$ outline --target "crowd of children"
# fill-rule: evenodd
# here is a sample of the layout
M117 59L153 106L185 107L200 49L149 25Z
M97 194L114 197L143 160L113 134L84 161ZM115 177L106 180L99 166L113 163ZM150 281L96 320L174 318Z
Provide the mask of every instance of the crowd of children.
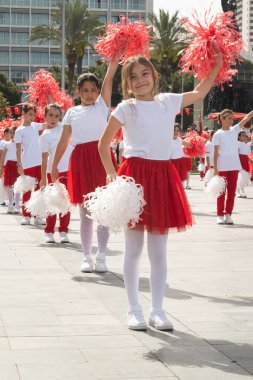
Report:
M9 201L8 213L19 212L19 194L13 195L13 187L18 175L28 175L37 179L36 190L58 180L67 186L72 205L79 206L80 216L80 235L83 251L82 272L107 272L106 252L109 235L108 229L100 224L97 228L98 251L95 264L91 255L93 224L83 203L86 195L98 187L115 180L117 175L124 175L132 177L143 186L146 204L139 222L134 228L125 228L125 246L123 270L125 285L129 302L128 319L128 328L136 330L144 330L147 326L138 297L139 275L139 265L144 243L144 231L147 230L147 246L151 269L150 277L151 305L149 316L149 324L159 330L169 330L174 328L162 308L167 272L167 248L168 232L173 229L182 231L194 224L194 219L183 187L189 189L189 173L191 169L191 159L185 157L182 146L192 147L182 138L180 126L174 123L176 114L184 107L203 99L210 89L220 68L222 58L218 53L212 73L191 92L182 94L158 93L158 75L152 63L144 57L134 57L127 60L122 69L122 87L124 99L113 111L108 121L113 81L118 65L117 58L110 63L101 88L94 74L82 74L78 79L77 84L81 105L70 108L60 123L61 111L59 105L52 103L46 107L44 123L34 123L36 112L34 105L28 103L23 106L23 122L20 127L4 131L4 140L0 146L0 174L3 178ZM227 182L226 191L217 200L217 224L232 224L232 214L236 190L238 173L242 168L246 171L250 171L249 155L252 145L242 128L253 117L253 111L233 127L233 111L224 109L220 114L221 129L215 132L210 130L206 144L205 171L212 168L214 173L225 177ZM45 222L40 218L34 217L34 225L45 224L45 243L55 243L54 235L57 215L47 217ZM71 214L59 215L59 226L60 242L69 243L68 230ZM30 225L31 216L24 206L32 194L29 192L22 195L22 225ZM112 144L115 135L122 127L124 143ZM244 189L238 189L238 196L245 197ZM115 156L116 151L120 151L120 158Z

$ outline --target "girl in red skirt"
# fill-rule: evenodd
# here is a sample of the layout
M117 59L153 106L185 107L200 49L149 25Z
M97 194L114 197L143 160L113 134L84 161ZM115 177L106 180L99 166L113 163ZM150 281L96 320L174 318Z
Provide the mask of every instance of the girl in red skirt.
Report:
M63 131L57 147L52 167L51 176L54 182L59 176L57 167L69 143L74 147L69 163L67 183L67 187L70 197L71 203L75 205L79 205L80 215L80 232L84 257L81 267L82 272L93 272L93 264L91 255L93 228L93 223L88 214L87 209L82 206L84 200L84 196L93 191L97 188L106 184L106 173L101 161L98 151L98 141L102 134L106 126L112 90L113 79L117 69L118 63L116 60L110 63L100 93L99 83L97 78L94 74L88 73L82 74L77 81L78 90L77 91L78 95L81 99L81 105L69 109L66 114L63 120ZM106 250L109 237L109 233L106 227L99 225L97 228L98 250L98 254L96 258L95 271L100 272L107 272L106 259Z
M231 225L234 224L231 215L233 210L238 176L239 171L242 169L239 157L238 146L238 135L241 129L253 116L253 111L251 112L237 124L233 126L233 111L225 108L219 115L219 121L222 126L213 136L214 154L214 175L219 175L226 178L226 188L223 194L217 198L217 224L227 224Z
M16 145L13 141L17 127L10 127L10 133L11 141L4 141L4 150L2 158L0 165L0 176L4 176L4 186L6 189L8 196L9 204L7 212L9 214L15 213L19 213L19 208L20 194L15 194L15 207L13 207L14 198L13 193L13 186L19 176L17 167L16 150Z
M124 145L124 161L117 174L133 177L137 184L143 185L146 203L140 221L134 229L125 229L125 249L123 273L129 302L128 327L135 330L142 330L147 328L138 299L139 271L139 264L144 242L144 230L147 229L147 240L148 254L151 266L150 283L152 303L149 318L149 324L160 330L170 330L174 328L162 308L167 273L166 254L166 247L169 230L183 231L194 223L191 211L179 175L170 160L175 118L180 108L196 102L204 97L210 89L219 69L222 59L217 55L217 60L214 68L207 79L199 84L193 92L182 94L162 93L158 94L158 75L152 63L143 57L133 57L127 60L123 67L122 74L122 87L125 100L112 112L108 125L99 143L99 149L103 163L107 173L107 182L113 181L117 175L110 154L110 143L118 129L123 125Z
M179 124L175 122L174 127L174 133L171 148L171 161L174 166L175 166L183 185L186 180L187 180L188 176L188 171L187 162L185 159L183 149L183 145L187 146L188 148L192 147L186 141L182 140L180 136L181 134L181 129Z
M251 149L250 150L250 145L248 145L247 136L245 131L241 131L238 136L238 140L239 156L242 168L244 170L249 173L250 173L249 156ZM244 191L244 188L237 188L237 197L240 198L247 198L247 197Z

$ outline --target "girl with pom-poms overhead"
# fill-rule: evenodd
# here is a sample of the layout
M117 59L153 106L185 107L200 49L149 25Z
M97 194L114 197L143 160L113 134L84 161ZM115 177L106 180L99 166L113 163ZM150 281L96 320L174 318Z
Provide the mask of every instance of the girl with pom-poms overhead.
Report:
M77 81L77 93L81 100L81 105L69 109L66 114L63 120L63 131L57 147L52 167L51 175L54 182L59 176L57 167L69 143L74 146L70 159L67 182L67 186L72 204L79 205L80 215L80 232L84 256L81 268L82 272L93 272L93 263L91 255L93 227L93 223L89 216L87 209L82 206L84 200L84 196L91 192L94 192L97 187L106 185L106 173L102 164L98 151L98 141L104 130L106 125L111 97L113 79L118 66L118 60L116 58L110 62L100 91L98 79L94 74L88 73L80 75ZM98 225L97 231L98 245L98 254L96 258L95 270L98 272L106 272L107 270L105 253L109 237L108 228Z
M239 172L242 168L239 157L238 144L238 135L241 129L253 116L253 110L247 115L237 124L233 126L233 111L225 108L219 115L218 119L221 124L221 128L213 135L214 155L214 175L218 175L226 179L226 186L225 190L217 199L217 224L234 224L231 216L233 211L238 175Z
M133 177L136 182L143 186L146 204L135 229L125 229L125 248L123 274L129 303L128 320L128 328L136 330L142 330L147 328L138 297L139 271L139 264L144 242L144 230L147 229L148 252L151 268L150 283L152 300L149 318L149 324L160 330L170 330L174 328L162 308L167 272L166 251L168 232L174 229L182 232L194 222L191 212L180 178L170 160L175 118L180 109L203 99L210 89L214 82L222 63L222 55L214 52L214 65L208 76L191 92L182 94L164 93L158 93L158 74L151 62L143 56L136 56L128 59L123 66L122 73L122 86L124 99L111 114L107 127L99 143L99 150L107 175L107 182L115 180L116 176L123 175ZM124 161L117 174L110 153L110 143L114 136L123 125L124 147Z

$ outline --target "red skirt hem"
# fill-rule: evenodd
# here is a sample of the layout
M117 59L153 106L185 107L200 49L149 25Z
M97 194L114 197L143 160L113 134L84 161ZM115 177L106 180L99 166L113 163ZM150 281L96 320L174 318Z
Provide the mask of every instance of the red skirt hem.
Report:
M118 175L126 175L134 178L136 183L142 185L144 189L144 198L146 202L143 212L140 217L140 221L134 229L141 230L145 229L150 233L167 234L170 230L184 231L193 225L194 221L189 204L180 179L175 167L168 161L151 160L134 157L125 160L118 172Z
M4 167L4 173L3 171L4 181L4 186L13 186L19 176L17 166L17 161L9 161L11 160L7 161Z

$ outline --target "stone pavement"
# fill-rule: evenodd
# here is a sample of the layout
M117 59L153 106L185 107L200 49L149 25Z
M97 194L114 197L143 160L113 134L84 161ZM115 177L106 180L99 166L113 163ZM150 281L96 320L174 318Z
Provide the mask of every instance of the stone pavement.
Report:
M184 380L247 380L253 378L253 233L253 187L247 188L248 199L237 199L234 216L235 226L216 226L215 202L208 199L202 190L202 184L196 175L192 180L192 190L188 191L189 199L196 218L196 226L184 233L170 234L168 248L168 282L164 306L175 326L174 333L159 332L151 328L146 332L133 332L126 328L126 297L122 277L123 234L111 235L108 252L108 264L110 272L103 274L83 274L79 271L82 255L78 229L79 219L77 210L73 210L70 234L71 244L64 246L58 243L51 245L44 244L44 235L41 228L19 225L21 216L7 215L4 207L0 207L0 380L94 380L98 379L149 380L177 379ZM150 300L148 277L149 266L145 249L141 265L140 297L145 313L149 311ZM94 238L94 253L96 250L96 239Z

